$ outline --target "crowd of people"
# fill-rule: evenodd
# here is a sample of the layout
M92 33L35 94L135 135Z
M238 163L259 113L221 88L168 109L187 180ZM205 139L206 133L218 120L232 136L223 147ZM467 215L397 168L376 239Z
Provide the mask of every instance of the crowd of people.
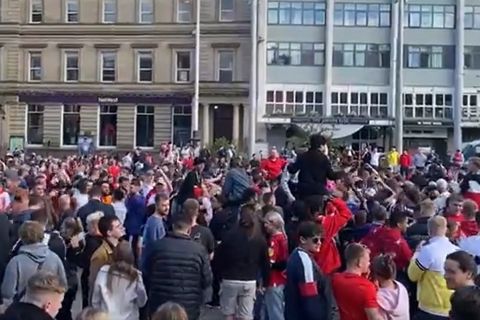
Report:
M333 156L323 135L315 134L310 137L308 150L296 150L285 157L274 147L266 158L237 156L233 148L212 154L208 150L197 147L178 149L171 144L163 144L157 157L138 149L124 154L69 155L61 159L16 151L8 154L0 164L0 269L2 309L1 320L145 320L197 320L206 308L218 308L225 319L298 320L435 320L440 319L471 320L480 319L480 291L476 285L477 269L480 262L480 158L465 159L456 153L449 164L443 164L435 154L399 152L394 148L384 154L370 146L356 154L347 147ZM73 306L80 295L82 308L79 314Z

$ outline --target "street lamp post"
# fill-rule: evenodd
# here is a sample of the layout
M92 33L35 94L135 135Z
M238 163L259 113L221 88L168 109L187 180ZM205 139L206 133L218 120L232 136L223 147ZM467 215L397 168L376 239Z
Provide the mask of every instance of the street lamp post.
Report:
M195 55L194 94L192 102L192 120L191 131L192 139L196 138L195 136L199 129L199 98L200 66L200 20L201 4L201 0L196 0L196 16L195 39ZM205 131L208 128L204 128Z
M403 135L404 131L403 124L403 75L404 35L404 0L395 0L395 3L398 3L397 40L397 56L395 68L396 68L396 88L395 92L396 96L395 103L395 142L397 150L403 151Z
M258 20L258 0L251 0L251 62L249 99L250 101L249 126L248 145L248 152L252 155L255 151L256 132L257 112L257 66L258 62L257 60L258 32L257 28Z

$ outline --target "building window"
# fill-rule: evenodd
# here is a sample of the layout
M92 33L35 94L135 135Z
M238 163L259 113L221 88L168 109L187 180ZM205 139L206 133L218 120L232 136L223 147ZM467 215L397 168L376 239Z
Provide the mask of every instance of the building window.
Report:
M218 81L221 82L232 82L234 77L234 51L230 50L221 50L219 51L218 52L218 69L217 67L218 73Z
M452 94L443 94L421 93L405 93L403 97L404 114L405 118L416 119L443 119L452 120L452 109L453 101Z
M33 23L41 23L43 20L43 0L30 0L30 22Z
M177 5L177 22L184 23L188 23L192 22L193 2L192 0L178 0Z
M269 65L294 65L317 66L324 66L324 58L325 48L323 43L300 43L278 42L269 42L267 45L267 61Z
M99 142L99 146L107 147L116 146L117 142L117 106L113 105L100 105L100 118L99 129L100 133Z
M27 119L27 144L32 145L43 145L44 123L44 105L28 105Z
M78 52L74 51L68 51L64 53L65 73L65 81L68 82L77 82L79 79L79 56Z
M80 130L80 111L81 107L78 105L63 105L62 138L62 144L68 146L76 146L78 143L78 138Z
M333 61L333 66L344 67L352 66L359 67L388 68L390 67L390 45L364 44L342 43L344 44L334 44Z
M101 81L104 82L114 82L116 79L116 53L114 52L101 52Z
M388 115L388 97L387 93L377 92L361 92L354 91L350 92L332 92L331 98L332 108L332 115L337 116L337 115L348 116L355 116L377 118L386 118Z
M173 143L178 146L183 146L188 144L191 140L191 106L188 105L184 106L173 106Z
M285 91L281 90L267 90L266 113L268 115L291 115L314 114L323 114L323 93L320 91L299 91L289 90Z
M455 6L449 5L412 5L406 5L405 11L405 26L412 28L430 28L453 29L455 26Z
M69 23L77 23L79 20L79 11L78 0L67 0L66 7L66 22Z
M417 46L407 45L406 51L407 57L405 63L405 67L412 68L451 69L453 69L455 65L455 46Z
M298 2L270 1L268 4L268 23L271 24L294 25L325 25L326 6L324 2Z
M391 11L390 5L386 4L370 4L340 3L336 3L334 7L334 24L337 26L347 26L390 27Z
M465 46L464 53L464 65L466 69L472 69L479 70L480 68L480 46Z
M464 21L465 29L480 29L480 6L465 6L465 10Z
M138 67L137 76L138 82L152 82L153 80L153 60L152 53L150 52L139 52L137 55L137 69Z
M42 53L40 52L29 52L29 81L41 81L42 79Z
M176 67L175 76L176 82L183 83L192 81L191 80L191 52L189 51L177 51L176 54Z
M117 4L116 0L103 0L103 23L115 23L117 19Z
M154 9L153 0L139 0L139 22L142 23L153 23L154 17Z
M154 147L154 106L137 106L136 115L136 147Z
M463 97L462 118L466 121L470 121L473 119L477 120L480 116L479 104L478 95L476 94L464 94Z
M219 0L220 4L220 9L219 20L222 21L233 21L234 19L234 0Z

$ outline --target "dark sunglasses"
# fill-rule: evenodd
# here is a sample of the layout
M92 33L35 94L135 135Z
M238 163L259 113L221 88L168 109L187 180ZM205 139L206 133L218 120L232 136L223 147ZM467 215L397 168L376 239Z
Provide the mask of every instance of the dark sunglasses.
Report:
M319 237L315 237L311 238L313 243L316 244L320 243L321 242L321 238Z

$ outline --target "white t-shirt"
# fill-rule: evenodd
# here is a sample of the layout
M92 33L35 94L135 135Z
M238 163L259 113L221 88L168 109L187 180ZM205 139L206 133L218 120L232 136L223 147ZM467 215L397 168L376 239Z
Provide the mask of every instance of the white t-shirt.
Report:
M115 215L118 217L122 224L124 224L127 212L127 209L125 205L124 201L117 201L112 203L113 209L114 207Z

